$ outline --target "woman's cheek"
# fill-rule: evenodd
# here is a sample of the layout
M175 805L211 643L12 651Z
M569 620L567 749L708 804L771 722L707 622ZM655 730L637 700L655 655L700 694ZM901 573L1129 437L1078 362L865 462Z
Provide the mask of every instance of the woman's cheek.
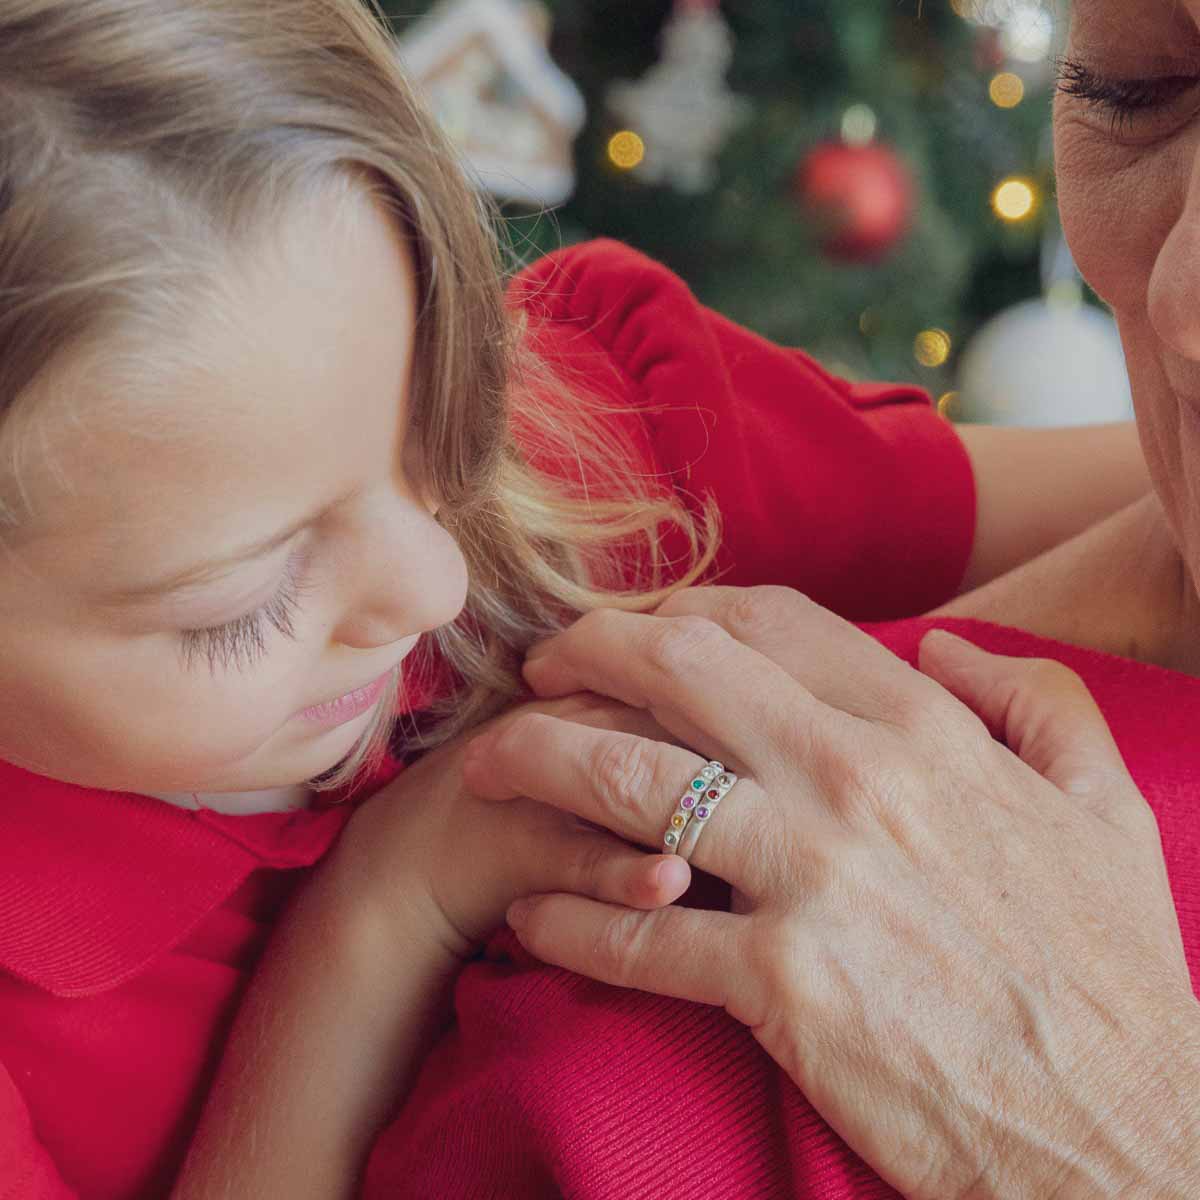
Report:
M1065 236L1081 274L1096 293L1118 312L1145 308L1149 281L1159 250L1174 224L1175 206L1168 153L1161 147L1139 148L1114 142L1090 121L1072 116L1060 116L1056 123L1056 160L1058 203Z

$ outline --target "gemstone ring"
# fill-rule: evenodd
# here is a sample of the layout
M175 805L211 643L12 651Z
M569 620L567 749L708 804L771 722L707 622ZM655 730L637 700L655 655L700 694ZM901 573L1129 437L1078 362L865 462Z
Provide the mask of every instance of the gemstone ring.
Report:
M701 832L720 802L736 782L738 777L725 769L724 764L711 759L692 779L687 790L678 801L663 837L664 852L678 854L686 860L690 855Z

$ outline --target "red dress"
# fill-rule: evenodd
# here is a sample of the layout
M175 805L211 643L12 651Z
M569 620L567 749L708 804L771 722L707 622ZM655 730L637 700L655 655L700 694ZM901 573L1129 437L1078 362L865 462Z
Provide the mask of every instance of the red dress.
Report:
M163 1196L180 1164L242 992L288 894L333 843L355 804L402 769L392 760L348 804L296 813L233 817L185 811L146 797L79 787L0 765L0 1200ZM701 307L671 272L617 243L600 240L543 259L514 282L511 303L527 308L541 349L599 386L621 411L617 420L645 468L688 497L712 490L726 518L721 583L787 583L859 621L902 617L926 610L952 596L966 566L976 516L969 461L955 433L914 387L846 385L799 351L778 348ZM607 989L529 962L503 933L462 976L457 1024L435 1050L400 1123L384 1133L370 1163L372 1196L668 1195L689 1179L687 1195L755 1195L748 1170L787 1181L809 1169L806 1146L817 1145L830 1180L852 1159L740 1030L712 1011ZM680 1120L704 1113L712 1188L678 1165ZM683 1026L699 1038L686 1056L638 1057ZM1128 674L1185 690L1190 681L1130 665ZM905 650L916 628L902 625L889 635ZM873 1175L859 1165L865 1196ZM850 1195L840 1183L820 1195Z

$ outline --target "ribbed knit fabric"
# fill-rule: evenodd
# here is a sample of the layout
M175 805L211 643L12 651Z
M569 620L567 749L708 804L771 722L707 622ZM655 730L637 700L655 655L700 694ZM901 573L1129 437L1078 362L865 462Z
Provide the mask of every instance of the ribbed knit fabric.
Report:
M356 803L401 769L392 761L345 806L243 817L187 812L149 798L78 787L0 763L0 1200L106 1199L166 1196L190 1138L244 989L287 898L334 843ZM953 595L968 560L976 515L969 459L953 430L913 387L853 386L834 378L800 352L771 345L703 308L673 273L618 243L604 241L571 248L536 264L515 280L509 296L530 315L530 335L550 359L612 402L612 434L628 447L635 466L692 503L711 490L725 517L722 583L786 583L860 619L905 616ZM602 1074L578 1096L587 1121L580 1125L557 1099L550 1113L538 1109L541 1071L565 1094L569 1061L541 1057L543 1039L552 1038L565 1054L573 1038L563 1012L522 1033L505 1051L535 1072L520 1083L523 1112L548 1116L552 1126L537 1129L512 1117L508 1093L493 1097L492 1120L473 1127L484 1140L462 1163L503 1160L497 1176L520 1191L572 1170L546 1150L556 1130L584 1148L597 1128L630 1179L638 1163L615 1140L616 1119L626 1100L649 1129L653 1104L638 1090L636 1070L615 1094ZM740 1029L717 1030L728 1077L695 1080L695 1103L722 1126L706 1134L724 1147L761 1142L760 1171L781 1173L775 1153L783 1110L750 1102L772 1086L765 1064L745 1058ZM507 1027L487 1025L467 1042L468 1061L507 1042ZM608 1164L570 1155L591 1194L601 1194ZM696 1017L675 1009L647 1025L667 1036ZM525 997L506 1008L488 992L480 1016L517 1018ZM632 1039L640 1017L619 1015L603 1036ZM443 1178L413 1192L435 1200L461 1193ZM403 1176L403 1157L379 1158L385 1177ZM580 981L546 981L552 995L572 996ZM662 1139L653 1157L670 1159L678 1139ZM430 1117L455 1110L430 1095ZM491 968L506 978L518 969L497 961ZM426 1125L430 1137L446 1138L446 1126ZM478 979L472 967L461 1000Z
M456 1023L427 1060L415 1091L374 1147L364 1194L367 1200L454 1196L455 1200L689 1200L881 1200L899 1195L850 1150L746 1031L721 1010L599 984L536 961L506 929L493 938L485 958L466 967L455 990ZM949 628L993 653L1056 658L1081 674L1110 724L1126 762L1157 818L1194 988L1200 988L1200 739L1200 680L976 620L910 620L865 628L913 666L921 636L935 626ZM727 888L703 875L681 904L728 908Z

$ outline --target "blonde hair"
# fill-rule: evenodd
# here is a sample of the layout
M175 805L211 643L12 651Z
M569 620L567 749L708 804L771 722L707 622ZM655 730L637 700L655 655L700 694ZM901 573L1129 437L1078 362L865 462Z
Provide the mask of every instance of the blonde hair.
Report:
M695 518L676 494L631 470L632 449L614 442L607 406L578 382L557 377L533 351L522 313L505 305L503 283L513 264L493 205L470 188L457 155L406 80L378 0L5 0L0 19L0 423L33 406L52 365L101 353L110 375L123 368L128 385L148 384L176 350L188 316L221 294L221 269L301 198L330 186L366 188L395 212L415 260L419 294L411 386L414 431L425 447L431 488L441 501L438 517L459 543L471 573L467 602L459 618L420 640L415 668L442 674L443 693L399 729L392 709L382 706L350 755L311 785L321 791L347 786L370 771L393 738L397 754L433 747L502 710L523 690L518 667L528 645L599 605L644 611L703 576L716 554L719 521L710 497ZM20 529L19 474L15 458L0 475L1 520ZM580 466L585 488L535 469L524 446ZM682 528L690 551L683 565L663 563L658 534L664 522Z

